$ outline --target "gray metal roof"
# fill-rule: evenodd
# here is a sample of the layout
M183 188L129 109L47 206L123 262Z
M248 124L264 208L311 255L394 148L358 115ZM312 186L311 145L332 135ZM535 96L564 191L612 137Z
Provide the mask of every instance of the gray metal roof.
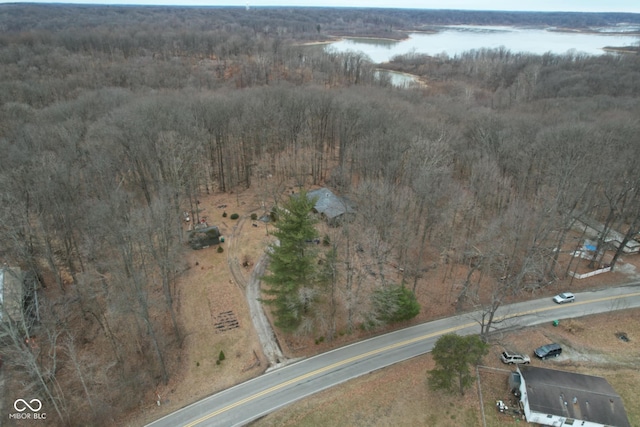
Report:
M630 427L624 406L621 398L604 378L593 376L530 366L520 366L519 370L526 385L526 390L531 410L541 413L594 422L609 426L624 427Z
M22 286L24 278L24 273L19 267L0 267L0 322L6 313L11 319L19 319L21 314L23 293L23 289Z
M335 218L345 213L352 213L354 211L349 201L345 198L338 197L330 190L326 188L322 188L310 191L306 194L309 199L317 198L314 208L317 212L325 215L329 219Z

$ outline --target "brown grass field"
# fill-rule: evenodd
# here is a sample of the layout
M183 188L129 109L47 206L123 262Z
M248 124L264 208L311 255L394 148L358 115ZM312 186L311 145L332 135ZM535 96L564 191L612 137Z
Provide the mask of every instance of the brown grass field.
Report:
M515 331L494 337L490 352L482 361L483 366L478 369L480 380L463 397L431 391L427 384L427 371L433 368L431 355L425 355L367 375L302 400L252 423L252 427L289 426L304 427L339 426L483 426L480 396L481 391L486 424L490 427L523 425L523 421L498 412L495 408L495 401L500 399L513 405L514 401L507 388L508 372L516 369L502 364L498 357L504 347L529 354L537 346L553 341L562 343L565 351L558 359L543 361L532 359L532 365L605 377L622 398L631 426L640 426L640 403L636 398L636 393L640 388L640 374L637 369L640 364L640 310L627 310L560 322L558 327L547 325ZM615 336L615 332L626 332L631 341L623 342Z

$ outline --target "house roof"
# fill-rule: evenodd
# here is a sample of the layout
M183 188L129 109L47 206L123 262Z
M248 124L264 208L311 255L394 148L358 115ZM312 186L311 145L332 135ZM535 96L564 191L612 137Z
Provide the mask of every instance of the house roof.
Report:
M624 406L621 398L604 378L593 376L530 366L520 366L519 370L525 383L530 408L534 411L559 416L598 423L605 425L621 427L630 427Z
M578 217L577 220L586 226L592 229L597 233L594 237L604 232L605 228L603 224L591 218L585 217ZM622 233L612 229L609 229L604 237L604 241L607 242L617 243L616 247L621 244L625 237ZM635 240L631 239L627 242L626 247L633 251L637 251L638 247L640 247L640 243Z
M0 267L0 322L6 313L9 317L9 318L16 319L20 317L22 302L22 298L23 294L22 285L24 278L24 274L20 268L16 267L11 268L7 267Z
M309 199L317 198L314 208L317 212L325 215L329 219L335 218L345 213L350 213L354 212L350 202L345 198L338 197L330 190L326 188L322 188L310 191L306 194Z

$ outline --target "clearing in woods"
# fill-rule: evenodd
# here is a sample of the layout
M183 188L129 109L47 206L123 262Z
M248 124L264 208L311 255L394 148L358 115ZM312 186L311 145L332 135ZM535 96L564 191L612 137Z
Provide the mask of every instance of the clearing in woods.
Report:
M216 392L262 374L269 366L251 319L244 289L253 269L271 240L268 234L273 225L249 219L253 212L259 217L264 213L260 196L254 191L249 190L236 194L213 194L200 198L200 217L206 217L207 224L218 226L225 241L219 245L225 250L220 254L215 245L201 250L188 249L186 253L187 272L178 280L178 314L186 335L181 354L177 360L169 384L150 391L141 402L140 412L126 415L119 423L134 426L145 424ZM430 366L430 357L424 357L378 372L336 388L335 397L333 388L283 411L296 413L294 419L301 417L299 408L307 407L311 418L318 417L318 407L328 416L353 410L346 425L435 425L429 407L444 413L438 416L438 425L465 425L478 414L477 393L469 392L463 399L431 395L425 386L426 371ZM435 267L420 282L416 296L422 307L420 314L410 322L393 327L403 327L455 314L454 284L464 281L467 269L461 266L443 264ZM351 334L340 333L333 342L318 340L314 336L303 337L283 336L275 331L285 357L291 359L313 355L392 329L369 332L357 329ZM616 272L579 280L566 280L524 296L528 298L549 297L564 290L579 291L637 279L637 269L628 261L636 261L638 255L625 257ZM326 423L306 424L283 420L283 425L327 425ZM281 425L270 420L278 413L268 417L258 425ZM401 395L402 399L392 399L394 403L385 402L389 397ZM220 351L224 352L225 360L217 363ZM396 389L390 386L391 381L401 381ZM631 338L632 343L640 341L639 333ZM489 364L498 357L488 356L485 363ZM239 213L240 219L229 219L232 213ZM414 407L414 400L421 401L420 405Z

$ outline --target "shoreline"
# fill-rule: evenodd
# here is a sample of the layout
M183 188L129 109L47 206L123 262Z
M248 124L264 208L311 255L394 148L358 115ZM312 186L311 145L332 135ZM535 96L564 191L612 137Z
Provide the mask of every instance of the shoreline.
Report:
M407 40L411 37L407 36L400 39L398 39L385 37L367 36L354 36L342 35L340 36L335 36L340 39L338 40L351 39L376 40L379 40L395 42L399 42Z
M421 88L426 88L430 86L423 80L422 76L410 73L385 68L381 68L380 65L389 64L389 62L384 62L386 63L377 64L378 66L375 71L382 71L390 73L394 73L409 77L413 80L414 84L418 85Z
M402 39L395 39L379 37L363 36L329 36L331 37L335 37L331 40L319 41L314 41L301 43L297 43L294 45L301 46L306 46L325 45L334 43L350 39L380 40L396 42L400 42L408 39L411 37L407 37Z
M307 46L324 45L334 43L342 40L340 39L334 39L336 40L320 41L316 41L300 43L296 43L293 45L300 46Z

